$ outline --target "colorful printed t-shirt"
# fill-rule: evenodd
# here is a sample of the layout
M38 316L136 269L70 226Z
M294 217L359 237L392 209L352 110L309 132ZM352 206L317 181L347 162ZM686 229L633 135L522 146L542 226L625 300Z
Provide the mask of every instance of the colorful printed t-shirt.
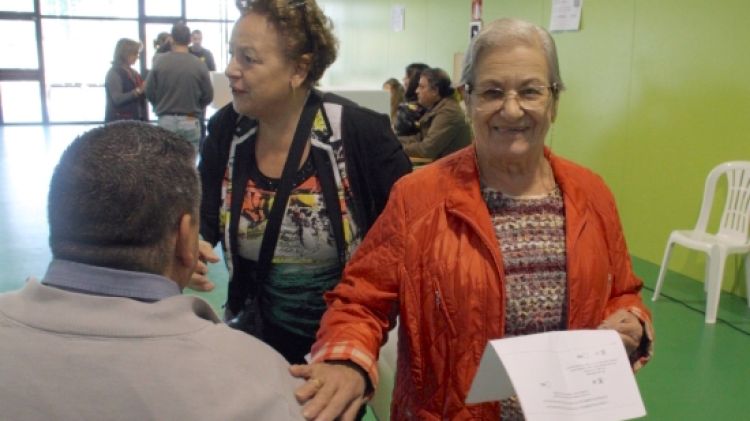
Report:
M285 211L268 279L260 285L261 308L265 320L301 336L314 336L325 308L323 294L334 287L340 279L342 268L339 262L336 245L322 193L322 189L311 160L309 158L298 174ZM251 171L242 206L237 237L239 255L246 259L257 261L269 213L275 196L279 181L264 177L255 166ZM349 218L345 201L341 201L343 220L348 222Z
M323 294L338 284L343 268L339 262L336 244L320 183L312 159L308 158L296 175L284 215L268 279L260 284L260 308L265 321L300 336L314 338L325 307ZM334 108L327 110L332 114L326 115L321 108L315 118L310 139L313 148L321 149L329 155L337 188L341 215L333 216L342 219L347 260L361 241L362 235L349 211L352 195L347 176L341 131L337 126L340 116L340 109ZM250 177L246 185L238 223L237 250L239 257L257 261L269 214L280 180L268 178L261 174L254 159L249 169ZM230 218L234 153L238 143L255 141L257 126L252 125L248 130L235 133L222 188L223 203L220 213L220 227L228 238L228 222ZM329 117L335 120L329 123Z

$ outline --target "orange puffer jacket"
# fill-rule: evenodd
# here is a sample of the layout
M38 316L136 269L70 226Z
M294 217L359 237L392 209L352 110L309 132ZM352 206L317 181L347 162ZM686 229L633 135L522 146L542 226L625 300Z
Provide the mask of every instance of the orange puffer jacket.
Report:
M315 361L349 359L361 365L368 373L373 384L377 384L376 360L381 343L397 311L400 316L397 372L391 412L393 420L498 420L499 404L466 405L464 401L488 340L504 337L504 275L503 260L486 205L481 195L473 145L401 179L392 190L388 205L345 270L344 279L327 297L329 308L324 316L313 351ZM588 170L546 151L564 198L568 289L568 329L595 328L609 315L621 307L632 311L645 323L648 341L652 339L650 315L640 298L641 281L633 274L613 196L600 177ZM634 367L644 364L651 352L645 352Z

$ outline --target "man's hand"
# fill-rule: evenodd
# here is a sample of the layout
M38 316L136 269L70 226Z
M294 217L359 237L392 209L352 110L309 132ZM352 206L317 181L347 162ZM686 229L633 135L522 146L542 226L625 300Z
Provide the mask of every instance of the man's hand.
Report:
M295 395L300 404L304 404L303 415L307 420L324 421L331 421L340 419L342 421L353 421L358 413L360 407L366 403L364 396L366 385L366 376L363 370L350 361L333 361L324 363L315 363L308 365L292 365L289 372L294 376L308 380L296 390Z
M213 290L215 286L213 282L207 278L208 268L207 263L217 263L219 259L210 244L203 240L199 240L199 259L187 287L194 290L206 292Z
M635 350L639 347L644 331L643 326L638 318L632 313L624 309L620 309L614 313L600 324L599 329L612 329L618 332L624 343L628 356L632 355Z

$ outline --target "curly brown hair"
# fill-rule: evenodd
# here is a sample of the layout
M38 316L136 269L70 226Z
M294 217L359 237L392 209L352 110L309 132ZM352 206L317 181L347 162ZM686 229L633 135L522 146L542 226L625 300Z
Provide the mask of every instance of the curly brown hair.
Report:
M336 59L338 47L338 42L333 33L333 23L322 11L314 0L238 0L236 4L243 16L249 13L253 13L265 16L274 26L278 31L285 45L285 53L287 58L292 61L297 61L305 54L311 54L311 61L305 85L312 86L318 82L325 71Z

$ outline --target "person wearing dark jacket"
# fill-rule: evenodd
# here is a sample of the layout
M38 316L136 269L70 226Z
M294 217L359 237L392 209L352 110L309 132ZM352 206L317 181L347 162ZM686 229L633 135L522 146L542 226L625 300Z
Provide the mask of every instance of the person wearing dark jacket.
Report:
M416 92L422 71L426 70L430 67L423 63L411 63L405 69L405 75L403 79L403 85L405 90L404 99L398 106L393 124L395 132L399 136L416 135L419 131L419 120L426 110L417 100L417 94Z
M105 80L106 103L105 116L105 122L121 120L147 120L146 102L144 95L145 85L141 76L132 66L137 61L141 46L139 42L127 38L123 38L117 41L113 57L112 66L107 73Z
M230 81L234 101L211 117L199 167L202 180L201 249L205 261L217 260L211 248L221 241L230 277L225 315L230 325L257 335L293 363L302 363L315 338L321 316L325 310L323 295L338 284L343 267L384 207L393 183L412 168L390 127L388 117L331 94L322 93L312 88L336 57L336 43L329 21L314 1L258 0L243 8L231 36L232 57L225 72ZM193 284L196 289L212 288L209 280L196 273Z
M415 158L425 158L433 160L443 157L464 147L471 143L471 129L463 111L454 95L454 90L451 86L450 78L444 70L438 68L423 70L417 90L418 102L427 110L419 121L419 131L413 136L399 136L399 140L402 144L408 156Z
M207 49L202 46L202 41L203 39L201 30L196 29L191 32L191 44L189 48L190 53L197 57L205 64L209 71L216 71L216 67L213 55L210 50Z

